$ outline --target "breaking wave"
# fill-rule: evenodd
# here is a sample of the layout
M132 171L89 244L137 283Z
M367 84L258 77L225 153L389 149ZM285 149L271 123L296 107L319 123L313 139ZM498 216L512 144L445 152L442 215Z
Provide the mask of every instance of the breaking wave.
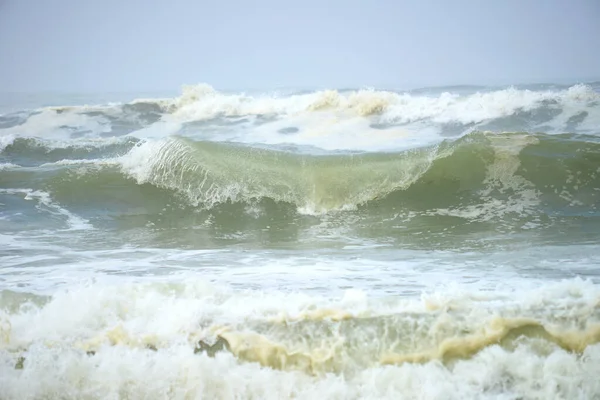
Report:
M556 133L569 132L587 134L597 133L600 125L600 95L593 86L580 84L565 88L539 88L535 90L511 87L503 89L481 88L477 92L463 93L452 88L439 92L395 92L370 89L338 91L328 90L296 94L267 94L251 95L219 92L209 85L185 86L180 97L160 99L140 99L121 104L57 107L42 108L23 115L0 115L0 127L5 137L25 136L54 137L65 139L120 136L124 135L143 136L217 129L233 125L258 127L265 125L273 130L269 135L283 134L284 139L294 141L294 132L312 131L303 140L308 142L319 131L341 130L347 133L353 120L360 130L379 130L393 126L404 126L411 132L425 132L432 130L443 135L460 135L470 130L517 131ZM5 147L4 138L0 143L0 148ZM369 122L365 125L359 122L364 120Z
M570 397L583 393L593 397L599 390L597 384L600 332L597 288L589 282L573 280L519 292L428 293L420 299L370 298L360 291L349 290L339 299L327 300L298 294L230 293L188 278L185 283L145 283L83 287L56 294L50 298L30 298L3 291L0 301L13 301L13 308L0 314L0 379L8 397L31 396L57 391L95 396L108 395L115 387L124 395L182 388L185 393L210 393L217 397L268 391L273 398L294 394L308 398L312 390L326 389L325 397L390 396L392 392L413 397L423 393L422 386L411 383L411 378L457 389L456 398L476 396L489 398L506 391L529 398L548 397ZM233 375L237 377L223 386L217 377Z
M90 198L113 186L132 189L139 185L150 185L157 190L166 190L192 206L206 210L225 203L251 203L263 199L290 204L305 212L319 213L368 207L415 205L417 197L421 205L436 204L438 208L452 208L461 200L464 205L486 198L507 201L516 196L537 202L595 206L598 199L596 188L600 186L600 144L595 138L571 140L572 136L473 133L457 140L448 140L437 145L395 153L374 153L309 155L223 143L199 142L179 137L156 140L124 142L102 148L66 148L41 151L39 142L21 141L6 148L3 154L10 153L12 164L21 159L37 159L39 168L60 168L47 183L56 197L85 188ZM101 150L108 158L94 158ZM14 174L27 173L16 168Z
M98 105L48 107L0 115L0 282L0 397L9 399L66 398L377 398L496 399L597 398L600 391L600 298L598 290L598 233L600 229L600 115L598 83L571 86L549 85L503 88L457 86L401 92L367 89L265 94L223 93L205 85L186 87L180 97Z

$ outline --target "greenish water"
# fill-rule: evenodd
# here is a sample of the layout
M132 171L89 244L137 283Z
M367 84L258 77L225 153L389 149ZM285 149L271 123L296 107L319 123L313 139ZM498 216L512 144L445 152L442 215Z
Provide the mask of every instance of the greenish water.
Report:
M586 85L515 88L464 87L420 90L407 93L349 90L273 95L220 93L207 86L187 88L180 97L83 106L81 97L50 99L19 107L17 97L0 117L0 398L365 398L594 398L600 395L600 317L597 312L600 302L600 98L595 84Z

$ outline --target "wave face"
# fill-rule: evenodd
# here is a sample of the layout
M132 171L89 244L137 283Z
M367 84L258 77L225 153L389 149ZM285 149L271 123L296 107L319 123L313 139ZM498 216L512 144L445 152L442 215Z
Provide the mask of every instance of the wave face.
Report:
M2 194L16 202L14 188L41 191L86 220L126 230L150 223L162 226L176 222L181 229L198 229L202 226L218 226L219 230L253 232L269 221L288 227L295 220L292 231L302 232L319 222L328 221L355 233L397 238L426 227L430 237L442 235L453 239L452 231L462 237L479 232L510 232L539 231L549 238L565 229L578 230L577 241L598 230L600 195L600 142L595 136L474 132L457 139L448 139L436 144L403 151L347 154L307 154L235 144L199 141L177 136L146 140L129 139L104 144L100 147L76 146L52 148L34 139L17 139L4 149Z
M0 201L16 208L5 216L7 229L17 229L22 214L33 220L30 198L35 199L36 226L70 227L67 212L89 224L122 233L151 227L165 244L185 240L190 230L212 239L225 237L262 242L264 230L282 229L268 240L287 242L303 238L337 236L343 231L355 238L386 239L408 245L452 247L459 241L469 243L474 234L484 239L499 231L506 240L531 230L532 240L556 240L560 232L568 232L570 240L591 240L598 225L600 95L597 83L568 86L548 85L503 88L459 87L423 89L407 92L368 90L332 90L293 93L241 94L219 92L207 85L187 86L179 97L93 105L58 106L13 112L0 116Z
M501 88L466 86L397 91L368 89L265 93L224 93L205 85L185 87L180 96L88 105L79 99L54 99L43 104L77 103L71 106L15 107L0 116L0 399L73 398L163 398L500 399L599 398L600 359L600 86L596 83L569 85L535 85Z

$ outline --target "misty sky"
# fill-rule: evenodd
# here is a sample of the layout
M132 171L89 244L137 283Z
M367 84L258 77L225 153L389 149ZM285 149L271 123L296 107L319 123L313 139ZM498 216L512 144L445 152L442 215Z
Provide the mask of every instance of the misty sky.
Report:
M366 1L344 0L236 0L207 1L181 0L146 1L136 0L0 0L0 91L92 91L177 90L181 85L205 82L222 89L251 89L289 87L421 86L476 83L492 84L597 79L600 75L600 0L452 0L410 1L376 0Z

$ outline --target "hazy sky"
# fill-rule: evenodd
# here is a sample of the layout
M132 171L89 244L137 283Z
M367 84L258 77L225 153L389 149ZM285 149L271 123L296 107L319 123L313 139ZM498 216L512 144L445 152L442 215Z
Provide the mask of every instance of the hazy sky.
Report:
M96 91L176 90L183 84L206 82L218 88L230 89L404 85L408 86L474 83L513 83L596 78L600 76L600 0L594 0L394 0L236 0L205 1L183 0L0 0L0 91Z

